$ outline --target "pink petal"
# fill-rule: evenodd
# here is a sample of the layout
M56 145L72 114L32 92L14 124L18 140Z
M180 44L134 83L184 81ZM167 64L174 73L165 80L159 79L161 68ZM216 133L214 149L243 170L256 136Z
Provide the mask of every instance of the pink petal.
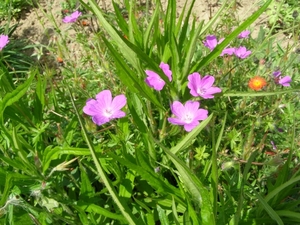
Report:
M199 108L200 104L199 102L193 101L187 101L185 104L185 111L191 113L191 114L195 114Z
M96 115L95 114L92 118L93 122L98 125L100 126L101 125L106 123L110 121L110 119L100 114Z
M119 110L115 112L114 112L112 116L110 118L112 119L125 117L126 115L126 113L120 110Z
M193 129L199 125L199 121L193 121L192 123L186 124L184 125L184 129L188 132L192 131Z
M97 101L93 99L88 99L90 100L87 100L86 104L83 108L83 112L88 115L93 116L99 113L98 104L98 102Z
M169 119L168 117L168 121L173 124L176 125L183 125L186 123L177 118L170 117Z
M112 103L112 95L110 90L104 90L102 91L96 95L96 98L99 105L99 107L104 109L106 108L110 108Z
M195 116L195 120L205 120L208 116L208 110L202 109L198 109Z
M211 94L209 95L222 92L222 90L220 88L216 87L212 87L208 89L207 90L205 94Z
M174 115L178 118L182 118L185 112L185 108L182 104L182 103L178 101L174 101L171 105L171 110Z
M215 80L215 78L213 76L207 75L206 76L202 78L201 83L201 87L207 90L208 89L212 86Z
M188 87L190 90L190 94L195 97L199 96L197 92L198 87L201 86L201 77L199 73L192 73L194 74L190 74L188 77L189 82L188 83Z
M112 102L111 105L112 110L117 111L124 107L126 104L126 99L125 95L119 95L115 97Z
M281 78L278 83L282 85L283 86L290 86L290 84L289 84L292 80L290 76L286 76L282 78Z

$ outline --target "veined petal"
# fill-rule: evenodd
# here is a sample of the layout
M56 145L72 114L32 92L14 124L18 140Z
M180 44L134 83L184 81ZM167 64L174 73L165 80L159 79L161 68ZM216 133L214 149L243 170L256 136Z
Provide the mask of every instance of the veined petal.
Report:
M182 118L183 117L185 112L185 108L182 104L182 103L178 101L174 101L171 105L171 110L174 115L178 118Z
M188 132L192 131L194 128L198 126L199 122L199 121L196 120L191 123L187 124L184 125L184 129Z
M126 115L126 113L120 110L117 111L116 110L110 118L112 119L125 117Z
M208 116L208 110L202 109L198 109L195 115L195 120L205 120Z
M208 89L207 90L205 94L213 94L222 92L222 90L220 88L216 87L211 87Z
M186 123L177 118L170 117L169 119L168 117L168 121L173 124L176 125L185 125Z
M202 78L201 83L202 88L206 90L210 88L213 84L215 80L215 79L214 77L210 75L206 75L206 76Z
M189 114L194 114L194 116L199 108L200 104L200 103L196 101L187 101L185 104L185 111L191 113Z
M124 107L126 104L126 99L125 95L119 95L117 96L113 99L113 100L111 104L111 107L113 111L117 111Z
M96 114L98 115L94 115L92 118L93 122L98 125L100 126L101 125L106 123L110 121L110 119L100 114Z
M85 106L83 108L83 112L88 115L93 116L99 113L98 102L96 100L92 99L88 99Z
M188 77L189 82L188 83L188 88L190 89L190 93L191 95L197 97L195 96L199 96L197 92L198 87L202 86L201 85L201 78L200 74L195 72L195 73L190 74Z
M104 90L102 91L96 95L97 102L99 103L99 107L102 108L110 108L112 103L112 95L110 90Z

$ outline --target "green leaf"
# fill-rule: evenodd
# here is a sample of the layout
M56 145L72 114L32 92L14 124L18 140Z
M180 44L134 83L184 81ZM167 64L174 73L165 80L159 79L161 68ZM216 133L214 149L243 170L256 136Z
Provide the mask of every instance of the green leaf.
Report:
M3 113L6 107L10 106L16 102L24 95L25 95L33 80L35 76L35 72L31 72L29 77L23 84L19 85L16 89L11 92L6 94L0 102L0 123L3 123Z
M180 151L187 148L192 142L197 135L205 128L212 118L213 116L213 114L211 114L208 118L201 122L198 126L185 136L183 140L179 142L176 146L170 149L170 150L173 154L177 154Z

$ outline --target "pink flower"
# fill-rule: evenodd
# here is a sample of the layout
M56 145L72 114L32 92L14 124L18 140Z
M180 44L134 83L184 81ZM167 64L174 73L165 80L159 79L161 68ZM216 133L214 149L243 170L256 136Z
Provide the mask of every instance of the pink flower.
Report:
M145 80L146 84L150 87L156 89L154 90L160 91L162 90L165 84L165 82L158 74L153 71L149 70L146 70L145 73L147 74L147 78ZM162 62L161 62L160 66L159 66L167 77L168 77L169 81L172 81L172 72L169 68L169 65Z
M292 80L290 76L286 76L281 78L280 78L278 82L280 84L283 86L290 86L290 83Z
M215 49L214 48L224 40L224 38L220 39L218 43L216 36L212 35L208 35L206 38L206 40L204 42L204 46L205 46L211 50L211 51Z
M229 48L227 48L223 49L222 54L221 52L220 56L224 56L225 54L229 55L233 55L235 52L235 48L231 47Z
M171 105L171 110L172 112L175 116L175 118L173 117L168 118L168 121L173 124L176 125L184 126L184 129L188 132L192 131L199 123L199 120L205 120L208 116L208 111L204 109L199 109L200 103L198 102L191 101L187 101L184 105L178 101L174 101Z
M71 15L65 17L64 19L63 17L63 22L66 23L71 23L76 22L76 21L82 13L78 11L73 12Z
M126 115L124 111L119 110L124 107L126 103L126 99L125 95L119 95L112 99L112 95L110 90L105 90L103 91L102 91L96 95L96 100L94 99L88 99L85 106L84 105L83 112L86 114L93 117L92 118L93 122L99 126L108 122L113 119L118 118L124 117Z
M188 87L190 90L190 94L195 97L200 96L205 99L209 99L214 98L213 94L222 92L221 91L221 89L217 87L212 87L213 83L214 83L215 79L213 76L207 75L201 79L201 75L198 73L194 73L188 76L189 83L188 81Z
M235 49L235 53L234 54L238 57L242 59L247 58L251 53L251 51L246 49L246 47L242 46L240 47Z
M250 33L250 31L248 30L244 30L246 31L242 31L238 36L239 39L248 38Z
M281 84L283 86L290 86L290 82L292 82L292 80L290 76L288 76L282 77L281 75L281 71L279 70L275 71L273 73L274 78L276 83Z
M8 36L6 35L0 35L0 51L9 43Z

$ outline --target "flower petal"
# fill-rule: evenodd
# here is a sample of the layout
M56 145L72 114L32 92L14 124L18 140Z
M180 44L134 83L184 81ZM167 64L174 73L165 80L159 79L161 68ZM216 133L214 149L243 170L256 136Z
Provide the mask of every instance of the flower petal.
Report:
M188 77L189 82L188 83L188 87L190 90L190 94L195 97L199 96L199 94L197 92L198 87L202 86L201 85L201 78L200 74L195 72L195 73L190 74Z
M110 90L104 90L102 91L96 95L96 99L99 104L99 107L102 108L110 108L112 103L112 95Z
M193 121L192 123L186 124L184 125L184 129L188 132L192 131L193 129L199 125L199 121L195 120L197 121Z
M174 115L178 118L179 118L179 119L183 117L185 112L185 108L182 103L178 101L174 101L171 105L171 110Z
M125 95L119 95L117 96L113 99L113 100L111 104L111 107L113 111L117 111L124 107L126 104L126 99Z
M208 116L208 110L202 109L198 109L195 115L195 120L198 120L196 121L201 120L205 120Z
M98 125L100 126L101 125L106 123L110 121L110 119L100 114L96 114L98 115L94 115L92 118L93 122Z
M83 108L83 112L88 115L93 116L98 114L99 113L98 102L96 100L92 99L88 99L85 106Z
M173 124L176 125L185 125L186 123L177 118L170 117L169 119L168 117L168 121Z
M210 88L210 86L211 88L213 84L215 80L215 79L214 77L210 75L206 75L206 76L202 78L201 83L202 88L206 89L206 90Z
M196 114L198 109L199 109L200 103L196 101L187 101L185 104L185 112L187 112L194 115Z
M292 80L290 76L286 76L282 78L277 82L283 86L290 86L290 83Z
M120 110L117 111L116 110L110 118L112 119L125 117L126 115L126 113Z

